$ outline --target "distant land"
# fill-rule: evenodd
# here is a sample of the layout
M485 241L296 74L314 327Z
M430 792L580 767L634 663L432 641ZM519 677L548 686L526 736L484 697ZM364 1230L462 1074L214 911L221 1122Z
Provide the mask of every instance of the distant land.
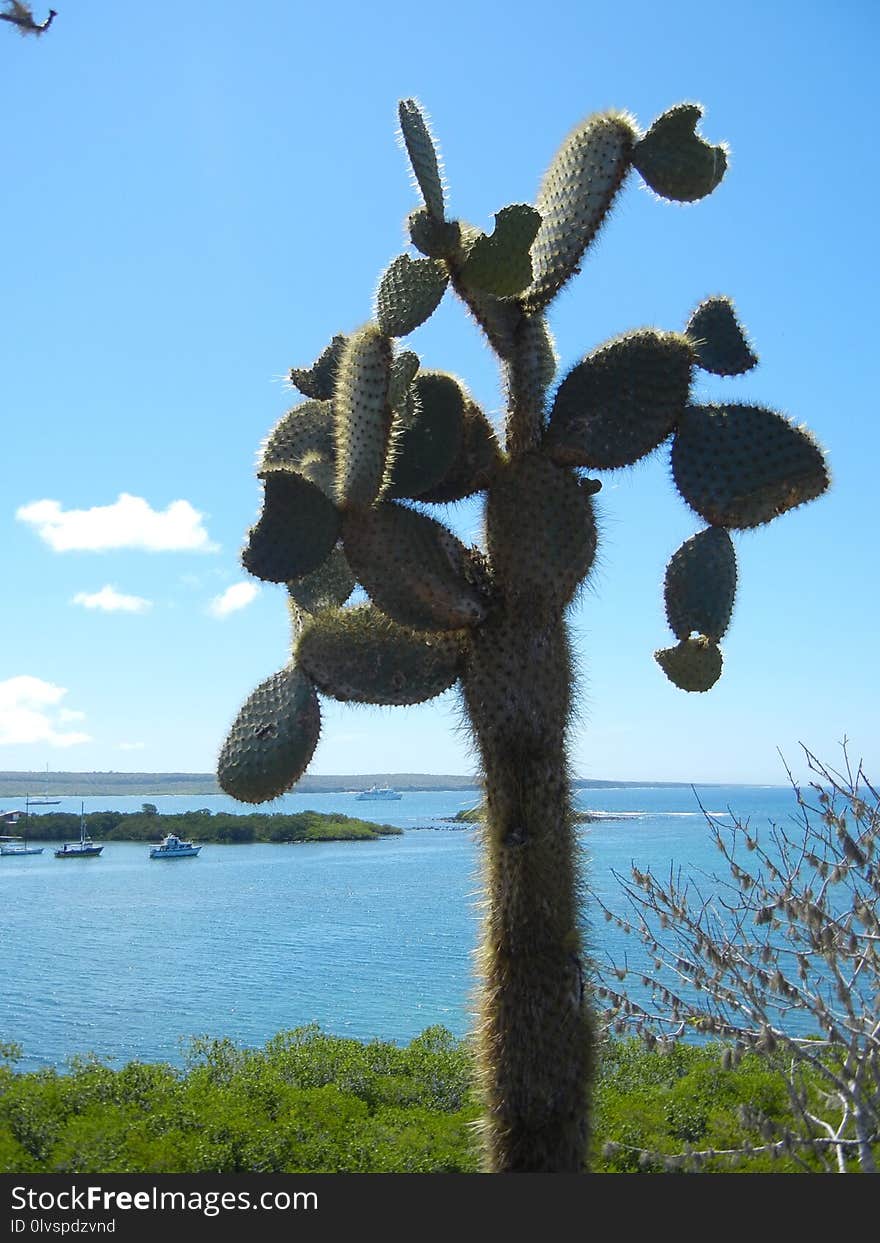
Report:
M215 796L223 794L213 773L51 772L0 771L0 798L37 799L48 797L145 796L152 795ZM374 785L390 785L401 791L466 790L479 788L479 779L473 775L401 773L369 773L334 775L306 775L294 788L293 793L335 793L361 790ZM689 782L625 781L574 779L573 786L578 789L634 788L639 786L689 788ZM701 782L701 786L716 784Z

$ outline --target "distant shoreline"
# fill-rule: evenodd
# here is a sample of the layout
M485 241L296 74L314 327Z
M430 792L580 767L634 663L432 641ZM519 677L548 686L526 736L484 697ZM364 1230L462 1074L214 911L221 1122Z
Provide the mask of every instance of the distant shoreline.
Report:
M45 772L0 771L0 799L52 798L129 796L133 797L200 796L215 797L224 795L213 773L206 773ZM290 792L296 794L324 794L353 793L375 786L391 785L401 792L480 790L480 781L475 775L399 773L368 773L370 774L306 775ZM749 783L634 781L573 779L573 789L648 788L689 788L694 784L706 787Z

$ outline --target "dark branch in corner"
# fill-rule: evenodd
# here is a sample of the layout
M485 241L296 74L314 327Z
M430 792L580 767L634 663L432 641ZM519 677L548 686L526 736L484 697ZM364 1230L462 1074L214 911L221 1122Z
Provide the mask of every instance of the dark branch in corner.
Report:
M0 13L0 20L6 21L16 26L22 35L32 34L39 36L48 30L57 14L56 10L50 9L46 20L41 23L36 22L31 7L14 0L8 0L5 12Z

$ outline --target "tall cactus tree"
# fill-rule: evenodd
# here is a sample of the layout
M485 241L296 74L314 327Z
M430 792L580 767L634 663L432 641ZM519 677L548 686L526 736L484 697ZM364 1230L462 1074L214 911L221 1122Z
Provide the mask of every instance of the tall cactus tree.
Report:
M499 210L492 234L449 218L436 145L416 100L399 105L400 127L423 204L407 218L416 256L402 253L381 276L371 322L333 340L313 365L290 373L304 400L281 419L262 448L258 469L265 501L242 556L248 571L265 581L286 585L293 632L292 659L254 690L235 720L218 761L219 784L233 797L251 803L275 799L303 776L319 738L319 696L389 706L423 702L458 684L482 767L487 810L483 831L485 910L479 955L481 993L477 1036L486 1169L497 1172L582 1170L586 1161L593 1038L583 959L578 858L566 743L575 704L566 608L592 568L597 546L593 472L625 468L669 443L675 487L705 526L672 555L665 577L665 607L676 643L654 654L665 675L684 691L708 691L722 672L720 647L733 605L737 566L729 531L760 525L824 492L829 482L823 453L809 434L776 412L752 404L694 405L689 396L695 369L736 377L757 363L729 300L716 296L699 304L682 331L647 328L621 335L583 357L554 388L557 360L545 313L576 272L633 169L663 198L691 202L711 193L726 172L726 151L695 132L702 110L691 103L671 108L643 134L629 114L613 111L592 115L569 134L544 176L535 207L517 203ZM400 341L429 318L449 287L464 302L500 361L508 406L501 436L457 377L428 369ZM465 546L428 508L476 495L484 500L485 538L482 548ZM359 583L370 603L344 607Z

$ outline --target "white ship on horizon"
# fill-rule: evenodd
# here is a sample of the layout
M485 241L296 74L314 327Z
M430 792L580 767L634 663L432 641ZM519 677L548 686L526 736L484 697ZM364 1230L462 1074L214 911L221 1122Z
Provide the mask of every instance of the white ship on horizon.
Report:
M359 792L356 796L357 801L396 801L402 799L402 795L387 784L383 786L372 785L369 789Z

